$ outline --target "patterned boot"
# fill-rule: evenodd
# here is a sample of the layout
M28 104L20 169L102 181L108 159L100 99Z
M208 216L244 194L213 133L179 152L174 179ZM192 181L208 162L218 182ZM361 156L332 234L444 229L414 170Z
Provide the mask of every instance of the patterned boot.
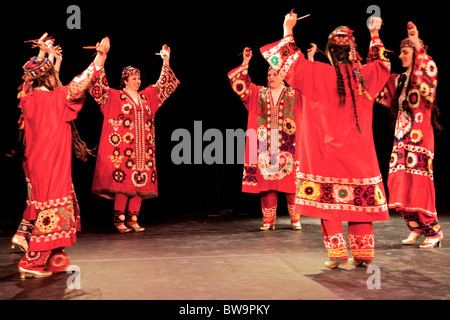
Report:
M125 212L121 211L116 211L115 209L114 214L114 224L117 229L120 233L126 233L131 231L131 229L127 228L125 225Z

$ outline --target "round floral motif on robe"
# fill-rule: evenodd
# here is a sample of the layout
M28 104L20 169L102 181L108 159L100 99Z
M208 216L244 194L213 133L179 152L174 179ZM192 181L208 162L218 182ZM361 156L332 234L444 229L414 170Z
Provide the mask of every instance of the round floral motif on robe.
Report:
M50 209L44 210L40 212L36 221L35 225L39 231L39 233L50 233L58 227L58 223L60 219L58 215L57 214L58 209L56 208L52 208Z

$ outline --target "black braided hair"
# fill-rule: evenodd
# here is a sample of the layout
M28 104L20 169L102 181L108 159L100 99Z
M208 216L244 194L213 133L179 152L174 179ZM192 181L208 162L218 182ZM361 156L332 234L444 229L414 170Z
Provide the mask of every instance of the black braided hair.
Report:
M354 114L356 122L357 130L358 128L359 133L361 133L361 128L360 128L358 119L356 103L354 92L352 88L351 78L349 68L349 66L346 62L346 68L348 80L348 84L350 89L351 89L351 94L354 110Z
M346 97L346 93L345 86L342 74L340 68L340 64L345 64L348 81L348 85L350 90L354 109L354 113L357 127L359 132L361 133L361 130L359 124L357 112L356 101L354 92L353 87L351 81L351 74L349 68L349 64L351 63L349 59L350 46L346 45L335 45L328 43L327 45L326 52L330 54L331 59L336 71L337 77L337 86L340 99L340 105L341 107L345 105Z

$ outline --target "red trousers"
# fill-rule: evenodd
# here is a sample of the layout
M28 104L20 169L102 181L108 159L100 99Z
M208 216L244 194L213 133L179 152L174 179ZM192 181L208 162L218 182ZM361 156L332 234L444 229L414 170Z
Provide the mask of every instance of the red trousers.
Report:
M142 202L142 197L138 195L132 196L130 197L119 193L115 194L114 209L114 223L117 225L124 223L126 218L128 224L133 224L137 223L137 220L139 215Z
M40 251L30 251L28 250L20 261L18 266L23 268L27 270L39 271L43 271L45 269L53 273L65 272L70 265L70 261L68 256L64 253L63 248L52 249L54 250Z
M260 193L262 210L263 214L263 222L266 224L274 224L276 221L277 208L278 198L278 191L266 191ZM291 194L285 193L286 197L288 210L290 218L292 223L297 223L300 219L300 215L294 213L295 199L295 194Z
M63 252L63 248L57 248L57 249L42 251L33 251L27 250L25 254L19 263L19 266L28 270L34 270L41 271L45 269L54 273L61 272L65 271L70 264L69 257ZM31 233L34 227L34 223L23 219L19 225L16 235L17 236L25 237L28 241L31 235Z
M348 232L351 254L355 260L366 261L373 261L374 257L374 248L375 250L374 240L373 227L371 222L348 222ZM325 246L327 250L329 258L333 261L348 260L349 256L346 242L341 221L322 220L321 223L323 237Z
M438 236L442 234L441 227L437 218L437 216L431 217L419 212L414 212L400 211L407 224L408 228L412 231L424 233L424 236L429 237Z

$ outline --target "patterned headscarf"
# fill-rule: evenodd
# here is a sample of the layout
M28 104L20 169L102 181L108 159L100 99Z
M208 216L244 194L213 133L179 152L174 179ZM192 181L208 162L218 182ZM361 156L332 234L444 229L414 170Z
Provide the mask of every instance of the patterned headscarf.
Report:
M328 38L328 43L330 44L342 46L349 46L350 50L349 55L349 59L351 63L351 67L353 76L357 84L358 91L359 95L364 94L369 100L373 100L372 99L364 85L366 82L361 74L362 65L360 61L362 60L357 51L357 48L353 34L355 32L346 26L340 26L331 33Z

